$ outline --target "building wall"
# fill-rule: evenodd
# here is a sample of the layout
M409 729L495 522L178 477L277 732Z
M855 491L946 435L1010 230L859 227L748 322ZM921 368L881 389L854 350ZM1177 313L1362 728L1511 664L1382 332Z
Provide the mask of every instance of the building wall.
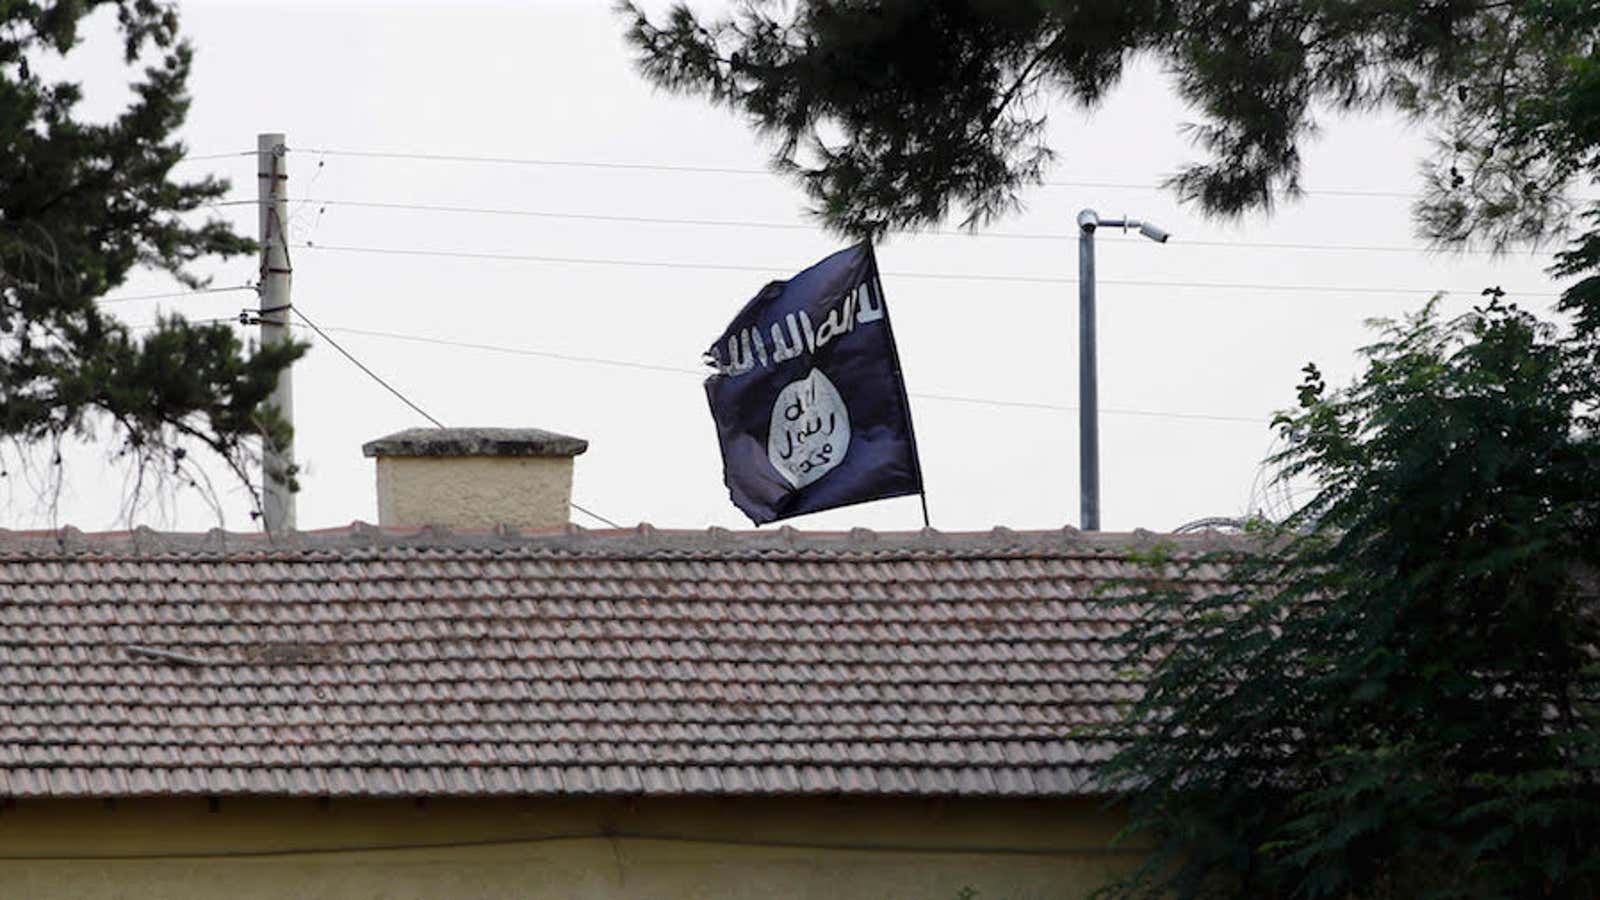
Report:
M601 898L709 898L953 900L969 886L980 900L1025 900L1084 897L1107 877L1137 862L1135 852L1106 848L1121 820L1094 801L951 801L787 798L395 800L222 799L213 812L205 799L97 801L21 801L0 811L0 898L224 898L230 900L282 897L403 900L407 898L597 900Z
M503 524L531 530L556 529L568 523L573 464L571 457L532 457L528 456L476 457L382 456L377 459L376 470L379 520L381 525L408 526L441 525L453 528L491 528Z

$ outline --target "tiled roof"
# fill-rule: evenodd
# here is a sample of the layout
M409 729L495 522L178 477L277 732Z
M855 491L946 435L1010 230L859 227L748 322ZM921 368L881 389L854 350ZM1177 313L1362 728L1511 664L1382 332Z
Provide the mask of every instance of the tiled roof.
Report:
M275 542L239 535L0 533L0 796L274 795L449 795L599 793L861 793L1048 796L1084 793L1101 748L1072 739L1074 727L1103 720L1134 690L1117 674L1115 615L1086 601L1099 584L1131 573L1126 548L1151 536L1016 532L816 535L780 530L757 533L570 530L542 536L385 531L359 526ZM1215 538L1170 538L1190 549Z

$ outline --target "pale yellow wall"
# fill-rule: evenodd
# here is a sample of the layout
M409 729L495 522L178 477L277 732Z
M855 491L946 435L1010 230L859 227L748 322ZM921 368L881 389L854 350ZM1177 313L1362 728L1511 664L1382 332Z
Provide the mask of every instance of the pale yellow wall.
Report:
M1107 852L1106 843L1121 821L1094 801L967 801L783 799L573 800L392 801L224 799L214 814L203 799L121 801L110 807L97 801L22 801L0 813L0 898L318 898L407 900L417 898L590 900L594 898L700 898L952 900L964 885L979 890L979 900L1084 897L1109 874L1138 861L1133 851Z
M456 528L491 528L502 523L526 529L552 529L568 524L573 462L571 457L381 457L377 458L377 489L380 525L406 526L440 525Z

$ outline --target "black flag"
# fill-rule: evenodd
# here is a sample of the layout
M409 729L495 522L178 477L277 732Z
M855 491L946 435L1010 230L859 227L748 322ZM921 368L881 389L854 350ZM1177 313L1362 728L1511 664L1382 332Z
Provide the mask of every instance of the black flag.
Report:
M786 281L772 281L750 300L707 353L707 361L718 370L704 382L722 450L725 480L734 503L757 524L870 500L921 493L922 482L905 391L873 251L867 242L829 256Z

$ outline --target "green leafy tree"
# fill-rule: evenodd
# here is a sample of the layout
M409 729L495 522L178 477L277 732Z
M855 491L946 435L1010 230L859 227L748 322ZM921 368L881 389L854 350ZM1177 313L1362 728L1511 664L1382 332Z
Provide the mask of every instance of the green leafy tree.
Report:
M1495 247L1562 238L1578 213L1569 189L1600 174L1600 5L1586 0L1141 0L1121 3L1067 0L752 0L730 16L705 18L680 3L658 21L626 2L620 4L642 73L661 88L705 97L741 114L777 145L772 164L803 184L823 225L860 236L931 226L954 214L976 227L1016 207L1022 189L1041 181L1053 154L1045 128L1053 97L1092 107L1115 86L1129 60L1140 55L1160 62L1200 119L1186 127L1204 156L1169 179L1176 192L1211 213L1228 216L1264 209L1300 191L1301 147L1315 134L1318 114L1395 109L1432 129L1436 150L1423 164L1424 191L1415 211L1424 234L1447 245L1476 241ZM1600 247L1594 235L1562 261L1562 275L1596 273ZM1600 279L1568 293L1569 308L1600 310Z
M227 183L210 177L184 182L171 176L186 150L173 136L185 118L192 49L181 39L172 5L148 0L0 0L0 437L11 442L14 458L42 445L58 449L63 439L90 436L96 424L109 422L138 475L135 495L149 473L197 485L202 477L185 447L199 446L222 458L243 481L253 439L284 440L289 429L265 403L278 375L305 348L287 344L249 353L226 325L200 325L169 316L139 337L95 303L140 267L166 271L193 288L204 284L189 269L201 257L240 255L255 249L221 221L196 222L192 214L227 191ZM47 56L67 57L79 43L82 20L101 9L116 12L126 64L143 66L129 106L109 121L95 124L74 117L82 86L68 82L49 83L33 70Z
M702 97L741 114L776 145L771 164L803 185L822 224L845 235L868 236L932 226L955 214L973 228L1015 209L1025 188L1040 182L1056 150L1046 143L1046 124L1054 97L1090 107L1102 100L1135 56L1159 61L1200 120L1184 126L1204 156L1168 179L1169 186L1208 213L1229 217L1265 209L1300 192L1301 146L1316 134L1319 115L1392 109L1431 129L1435 149L1422 163L1423 188L1413 210L1421 234L1445 247L1479 243L1492 248L1570 240L1551 273L1576 280L1559 302L1583 333L1600 332L1600 203L1575 201L1573 188L1600 182L1600 3L1584 0L1133 0L745 0L731 15L704 17L678 2L660 19L618 0L641 73L663 89Z
M1125 599L1143 613L1125 639L1132 659L1144 661L1144 696L1107 735L1122 743L1104 776L1132 800L1132 831L1157 839L1160 850L1139 875L1109 892L1112 896L1385 897L1591 897L1600 895L1600 475L1600 375L1590 363L1593 349L1495 297L1486 307L1446 322L1431 307L1407 321L1385 323L1362 376L1349 389L1329 393L1313 366L1300 390L1301 408L1278 422L1293 443L1275 459L1285 477L1308 477L1318 491L1291 519L1196 564L1226 574L1214 591L1171 577L1173 563L1153 557L1150 588Z

